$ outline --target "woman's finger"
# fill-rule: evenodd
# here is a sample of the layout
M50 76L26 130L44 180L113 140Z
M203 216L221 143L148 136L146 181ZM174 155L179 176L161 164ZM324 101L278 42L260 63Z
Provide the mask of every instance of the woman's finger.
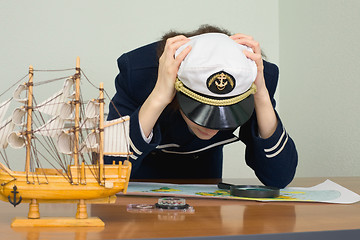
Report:
M188 46L178 54L176 58L175 59L177 67L178 65L179 67L181 63L191 50L192 46L191 48L191 45Z
M254 40L242 38L243 39L238 39L234 41L237 42L239 44L245 45L253 49L254 53L261 53L261 50L259 42L258 42Z
M258 70L263 70L263 63L261 54L258 54L245 50L243 52L246 57L252 60L256 63Z
M253 40L253 37L252 36L240 33L236 33L238 34L235 34L229 37L234 40L244 38L248 39Z
M171 44L180 40L186 39L188 38L183 35L178 35L167 39L166 42L166 44Z
M177 49L181 46L189 41L190 39L182 35L181 35L171 38L167 39L164 51L168 52L171 56L173 56Z

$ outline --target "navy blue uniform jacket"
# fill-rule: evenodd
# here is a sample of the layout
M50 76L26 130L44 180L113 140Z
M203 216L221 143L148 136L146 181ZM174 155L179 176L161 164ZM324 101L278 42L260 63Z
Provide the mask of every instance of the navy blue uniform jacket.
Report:
M156 83L158 70L157 43L153 43L124 54L118 60L118 65L120 72L115 79L116 93L112 100L117 109L122 116L130 115L130 150L135 154L130 157L133 168L131 175L132 179L167 178L221 178L223 162L223 145L241 140L246 145L245 158L247 165L251 167L261 182L266 185L280 187L285 187L293 179L297 164L297 152L293 141L285 130L279 117L276 131L269 139L263 139L259 137L255 112L249 121L240 127L239 136L234 135L232 131L219 131L211 140L201 140L191 133L179 112L166 108L158 120L153 130L153 137L150 143L146 143L142 137L138 119L139 110L143 103L151 92ZM264 61L264 74L267 87L274 107L276 102L273 97L277 86L279 72L276 65ZM109 103L109 113L108 120L120 118L113 105ZM105 163L121 160L121 158L106 156ZM243 153L239 152L234 158L243 159Z

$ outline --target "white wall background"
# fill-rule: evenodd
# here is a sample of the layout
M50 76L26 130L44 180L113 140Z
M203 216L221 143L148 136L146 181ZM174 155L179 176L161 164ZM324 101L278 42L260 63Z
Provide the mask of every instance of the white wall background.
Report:
M357 47L359 32L355 26L359 19L359 3L352 1L321 0L317 1L251 0L229 0L225 1L209 0L152 0L113 0L103 1L77 0L47 1L43 0L25 1L0 0L0 68L1 90L25 75L30 64L39 69L57 69L74 67L76 55L81 57L81 68L94 83L104 82L107 91L111 96L115 93L114 78L118 72L115 60L124 52L157 40L168 30L190 31L202 24L212 24L226 28L232 32L242 32L253 36L259 41L269 60L280 65L281 81L280 85L281 93L278 97L281 103L280 113L287 129L296 142L299 153L299 166L297 176L340 175L358 175L359 163L356 152L359 116L356 103L360 101L356 91L359 85L355 75L355 65L358 61L359 51ZM226 146L224 172L224 177L254 177L254 173L244 163L244 149L241 143ZM21 171L23 158L18 151L10 156L17 159ZM48 96L48 90L38 94Z
M319 1L305 0L280 0L280 32L281 100L281 114L287 128L296 141L300 161L297 176L360 176L359 140L360 134L360 111L359 107L360 97L359 93L360 87L359 74L360 59L360 29L358 25L360 21L360 1L354 0L323 0Z

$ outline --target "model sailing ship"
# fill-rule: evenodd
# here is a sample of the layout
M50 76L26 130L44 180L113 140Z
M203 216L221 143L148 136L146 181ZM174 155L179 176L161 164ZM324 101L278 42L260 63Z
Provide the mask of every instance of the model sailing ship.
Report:
M104 155L121 156L126 158L130 155L129 148L129 117L123 117L110 121L104 121L104 91L102 82L100 85L98 98L85 102L82 98L80 88L80 79L82 71L80 67L80 61L78 57L74 75L41 82L33 82L34 69L30 65L29 72L29 81L17 87L12 97L0 105L0 152L4 163L0 163L0 199L9 202L15 206L22 202L30 202L28 219L40 219L39 209L39 201L64 202L71 200L79 200L76 219L88 219L85 200L94 199L100 199L115 195L118 192L126 192L130 176L131 164L127 159L123 163L108 165L104 165ZM36 97L36 86L59 80L66 79L61 90L42 103L37 104ZM9 146L16 149L26 148L26 156L22 159L8 159L5 150ZM23 105L14 110L12 114L4 121L6 113L12 101L18 102ZM13 171L10 166L11 161L24 162L25 171ZM44 159L52 168L43 168ZM47 120L45 114L50 116ZM40 145L43 150L38 150Z

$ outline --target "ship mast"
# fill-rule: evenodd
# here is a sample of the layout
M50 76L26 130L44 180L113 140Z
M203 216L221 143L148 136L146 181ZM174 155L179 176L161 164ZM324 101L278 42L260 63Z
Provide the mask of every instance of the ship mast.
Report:
M103 156L104 150L104 85L102 81L100 84L100 89L99 87L100 92L99 103L100 101L99 120L99 165L99 174L100 182L101 184L104 180L104 160Z
M77 57L76 61L76 65L75 84L76 89L75 92L75 117L74 136L75 136L74 143L74 165L77 166L78 166L79 162L79 152L78 154L79 147L79 134L80 128L79 130L80 114L80 59L81 58Z
M32 126L32 112L33 92L33 67L31 64L29 67L29 80L27 86L28 84L28 93L27 112L27 125L26 138L27 142L26 147L26 159L25 170L27 176L30 171L30 166L31 152Z

